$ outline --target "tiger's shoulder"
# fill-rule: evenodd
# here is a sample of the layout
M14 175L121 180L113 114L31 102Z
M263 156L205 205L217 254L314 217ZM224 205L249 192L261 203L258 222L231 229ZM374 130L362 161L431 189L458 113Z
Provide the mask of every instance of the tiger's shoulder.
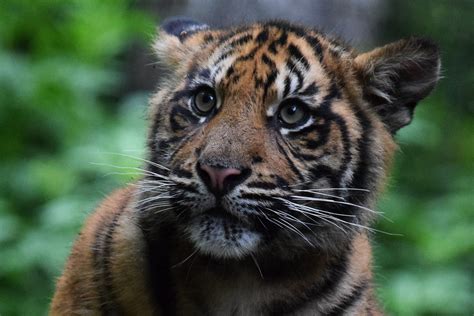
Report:
M110 194L89 217L75 242L62 275L57 282L57 288L52 302L50 315L91 315L106 314L112 311L112 307L108 306L107 302L118 302L127 308L125 314L135 314L148 315L153 310L149 301L144 271L145 245L142 232L138 226L136 213L133 205L135 186L129 185ZM113 289L120 289L120 291L109 291Z

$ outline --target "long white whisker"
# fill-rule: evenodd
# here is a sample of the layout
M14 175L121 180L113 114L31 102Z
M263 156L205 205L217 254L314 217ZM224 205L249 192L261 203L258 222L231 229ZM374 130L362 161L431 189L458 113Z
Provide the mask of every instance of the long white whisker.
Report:
M350 217L354 218L358 216L350 214L339 214L311 207L307 205L300 204L281 198L278 199L288 204L303 208L309 211L310 212L317 213L321 213L329 215L336 215L344 217Z
M102 163L95 163L91 162L91 164L97 165L100 166L104 166L119 169L133 170L140 171L143 175L143 173L148 175L154 177L166 180L169 180L170 178L166 176L152 172L148 170L141 168L137 167L119 166L114 165L110 164Z
M292 197L299 200L314 201L326 202L331 203L338 204L347 205L359 208L375 214L382 214L369 208L363 206L348 202L338 201L328 199L309 197L297 195L292 196Z
M193 252L187 257L181 261L176 264L172 266L171 267L171 268L175 268L185 263L186 262L195 255L198 251L198 249L197 249Z
M279 211L274 210L269 208L266 209L272 212L278 216L281 216L293 221L299 223L312 232L312 230L306 225L308 224L299 219L295 217L290 214Z
M348 222L329 214L319 214L322 215L321 220L323 216L324 217L328 219L342 223L344 225L348 225L364 229L371 232L377 232L393 236L401 236L400 234L396 234L387 232L373 228L365 226L360 224ZM310 212L307 214L310 215L318 217L318 214L317 214Z
M121 153L105 152L105 154L109 154L114 155L126 157L140 161L146 162L152 165L165 170L169 170L170 169L158 163L136 156L129 155Z
M295 233L308 243L310 245L313 247L315 246L307 239L307 238L304 234L293 225L287 222L287 221L280 217L279 219L274 219L272 220L278 222Z
M308 218L314 220L313 216L333 225L342 231L347 235L347 231L345 230L340 226L333 222L329 220L333 216L329 214L325 214L330 212L325 212L321 210L312 209L310 210L305 210L301 209L303 206L289 201L288 202L293 204L289 204L290 207L293 211L298 212Z
M140 200L137 204L139 206L155 201L164 201L168 202L168 200L177 196L176 194L174 195L160 195L148 197Z
M263 281L264 277L262 271L255 256L250 252L249 253L257 268L262 279Z
M331 197L342 200L345 200L345 198L339 196L326 193L316 192L314 191L316 190L306 189L304 190L293 190L296 192L302 192L316 194L318 195Z

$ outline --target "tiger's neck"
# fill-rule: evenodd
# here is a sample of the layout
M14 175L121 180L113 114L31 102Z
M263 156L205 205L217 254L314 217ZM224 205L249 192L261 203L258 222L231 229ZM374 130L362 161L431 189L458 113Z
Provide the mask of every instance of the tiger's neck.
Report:
M250 258L239 260L218 260L197 254L187 242L176 237L171 228L166 228L148 242L149 256L149 270L154 301L160 306L165 314L177 314L233 315L269 314L276 315L289 313L312 314L317 310L322 314L328 314L346 309L352 313L372 299L371 278L371 251L367 236L363 233L353 239L351 245L337 255L329 255L319 252L307 253L292 260L278 260L274 258Z

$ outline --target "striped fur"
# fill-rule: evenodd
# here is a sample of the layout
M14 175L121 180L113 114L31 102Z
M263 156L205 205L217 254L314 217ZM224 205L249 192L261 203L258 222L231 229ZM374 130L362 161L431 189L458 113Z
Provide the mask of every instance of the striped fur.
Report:
M372 283L369 225L376 215L372 208L389 169L396 146L393 137L397 130L411 121L415 105L432 90L439 76L439 58L436 45L425 39L407 39L362 54L316 31L280 21L254 24L232 29L216 29L188 20L174 20L164 23L154 48L168 74L151 100L151 123L148 143L149 155L142 180L111 195L91 216L75 244L64 272L58 283L51 309L52 315L336 315L380 315ZM241 170L244 175L236 186L221 196L211 194L198 167L202 164ZM193 105L194 95L203 87L215 90L216 104L208 114L198 113ZM287 124L282 119L282 104L297 105L305 114L299 124Z

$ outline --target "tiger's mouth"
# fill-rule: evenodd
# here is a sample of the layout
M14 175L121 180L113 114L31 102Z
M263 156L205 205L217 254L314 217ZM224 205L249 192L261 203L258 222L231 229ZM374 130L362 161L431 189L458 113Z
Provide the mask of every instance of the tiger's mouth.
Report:
M255 252L262 238L261 234L255 229L251 223L233 214L222 206L218 205L193 216L187 224L185 230L189 238L200 252L219 258L239 258L251 253Z
M235 221L239 219L234 215L232 214L223 207L220 205L218 205L209 209L205 210L203 214L210 216L221 218L231 221Z

